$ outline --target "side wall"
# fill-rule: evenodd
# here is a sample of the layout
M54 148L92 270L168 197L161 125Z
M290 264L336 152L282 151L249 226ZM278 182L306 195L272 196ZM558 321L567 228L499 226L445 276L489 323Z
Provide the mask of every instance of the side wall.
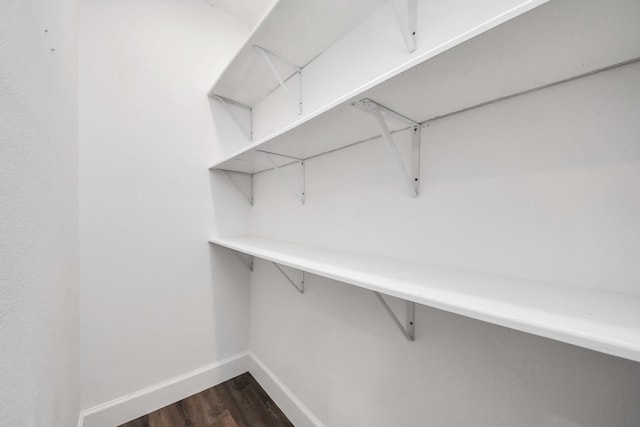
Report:
M417 200L409 198L380 139L306 161L306 204L302 206L274 172L256 174L256 203L252 211L252 234L281 239L549 282L612 289L621 282L637 295L638 263L633 261L640 248L640 144L640 63L633 64L439 120L422 129L421 194ZM269 263L257 261L252 278L251 351L325 426L487 426L636 426L640 417L640 364L421 306L416 309L416 342L407 342L371 292L310 275L305 279L305 295L298 294Z
M222 225L237 232L242 228L245 206L239 203L237 207L212 204L212 180L207 168L216 151L216 136L206 92L247 35L250 28L201 1L165 0L114 1L86 0L81 7L80 84L80 192L81 314L83 409L87 409L150 387L159 387L160 402L166 404L198 390L164 390L158 384L208 369L216 362L248 350L249 290L245 268L220 269L226 253L216 258L206 239Z
M0 425L38 427L42 426L67 427L75 424L79 410L78 280L77 131L78 28L76 0L8 0L2 2L0 17L0 418Z

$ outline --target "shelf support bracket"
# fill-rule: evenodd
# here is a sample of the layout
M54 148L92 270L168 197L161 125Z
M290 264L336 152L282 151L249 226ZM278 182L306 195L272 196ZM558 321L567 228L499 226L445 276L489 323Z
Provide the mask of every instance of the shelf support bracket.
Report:
M419 194L420 154L420 148L421 128L420 124L369 99L363 99L351 105L366 112L371 113L374 117L384 140L391 153L396 166L411 196L415 199ZM409 169L406 167L399 150L387 123L384 117L385 115L401 122L407 123L412 129L411 158Z
M246 136L249 141L253 141L253 120L252 109L251 107L219 95L212 95L212 97L218 100L226 111L231 117ZM242 117L233 109L230 106L240 107L240 111L245 111L244 117Z
M416 35L417 31L417 0L393 0L392 5L402 34L409 53L415 52L417 45Z
M415 337L415 303L410 301L406 301L406 307L407 315L406 326L401 322L383 297L379 292L373 291L376 296L396 325L400 330L408 341L414 341Z
M253 174L245 173L243 172L227 171L220 169L215 169L215 171L221 174L232 187L248 201L251 206L255 205L254 204L253 185ZM249 177L249 191L248 195L235 181L233 181L229 175L230 172L238 174L245 175Z
M272 263L278 270L287 280L299 293L303 294L304 292L304 287L305 275L304 271L301 271L301 279L299 284L290 277L277 263L273 262Z
M229 248L224 248L227 249L237 257L249 270L253 272L254 266L254 257L255 256L246 254L248 256L248 260L244 258L245 253Z
M257 45L252 46L255 48L266 63L289 101L298 115L301 115L303 110L302 91L302 68L288 61L276 54ZM274 58L285 64L295 71L288 77L284 79L277 70L271 58ZM286 85L285 82L295 75L298 80L298 96L296 97Z
M254 256L250 255L249 256L249 260L245 259L240 252L233 250L232 251L252 273L254 269Z
M282 169L283 166L278 166L273 159L273 155L281 155L264 151L258 151L263 153L271 165L271 169L276 171L294 194L301 202L303 204L305 204L305 164L304 160L290 157L289 156L281 156L294 159L297 164L298 162L300 169L301 181L301 185L302 191L298 191L291 181L287 175Z

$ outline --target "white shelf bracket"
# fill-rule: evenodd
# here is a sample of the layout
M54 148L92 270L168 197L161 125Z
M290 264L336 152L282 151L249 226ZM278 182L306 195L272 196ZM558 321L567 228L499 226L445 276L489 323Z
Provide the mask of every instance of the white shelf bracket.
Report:
M252 109L251 107L227 98L217 95L212 95L212 97L218 100L229 115L235 122L245 135L249 141L253 141L253 120ZM239 114L240 112L244 112L244 114ZM238 108L232 108L232 106L236 107Z
M219 169L215 169L215 171L221 174L232 187L248 201L251 206L255 205L254 204L253 185L253 174L245 173L243 172L227 171ZM248 193L237 183L230 177L229 173L237 174L249 177L249 191Z
M302 294L304 293L304 289L305 273L304 271L301 271L301 278L299 282L299 283L290 277L277 263L273 262L272 263L278 270L297 291Z
M415 337L415 303L410 301L406 301L406 326L401 322L383 297L379 292L373 291L376 296L392 319L393 321L403 334L408 341L414 341Z
M289 101L298 115L301 115L303 110L303 100L302 96L303 92L302 79L302 68L288 61L272 52L257 45L253 46L266 63ZM283 78L278 71L275 66L272 59L275 59L285 64L294 71L290 76ZM298 92L297 96L294 95L285 83L292 77L297 78L298 82L297 86Z
M254 257L250 255L248 255L248 260L244 257L242 253L232 250L232 251L242 262L249 270L253 272L254 266Z
M408 50L410 53L415 51L417 46L417 39L416 35L417 31L417 0L392 0L392 4L397 20Z
M420 159L420 149L421 125L414 121L369 99L363 99L352 104L355 107L373 115L383 138L392 155L395 164L412 198L418 197L419 193ZM403 160L401 154L385 119L385 115L391 117L395 120L406 123L412 128L411 155L409 170Z
M257 150L262 153L263 153L271 165L272 169L276 171L294 194L301 202L303 204L305 204L305 164L304 160L291 157L287 156L283 156L278 154ZM299 165L300 177L301 191L298 191L295 186L287 175L282 169L283 167L289 165L278 166L272 157L275 155L292 159Z

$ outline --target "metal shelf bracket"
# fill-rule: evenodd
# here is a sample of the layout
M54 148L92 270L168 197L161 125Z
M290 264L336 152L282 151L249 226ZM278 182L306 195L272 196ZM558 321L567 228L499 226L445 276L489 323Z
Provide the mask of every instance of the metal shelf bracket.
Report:
M363 99L352 104L356 108L369 113L373 115L383 138L392 155L396 166L412 198L418 197L419 193L420 157L420 149L421 125L414 121L369 99ZM406 123L412 128L411 155L409 170L403 160L399 150L387 123L385 119L385 115L401 122Z
M276 171L294 194L301 202L303 204L305 204L305 164L304 160L269 152L257 150L262 153L263 153L271 165L271 169ZM282 169L283 167L289 165L278 166L274 160L273 156L285 157L294 160L294 162L299 164L300 172L300 183L301 191L298 191L287 175Z
M233 188L247 200L252 207L254 205L253 184L253 174L241 172L232 171L228 171L220 169L215 169L215 171L219 173L231 184ZM249 177L249 189L248 193L237 183L231 178L230 174L235 174Z
M246 136L249 141L253 141L253 120L252 109L251 107L219 95L212 95L212 97L218 100L226 111L231 117ZM244 115L239 113L244 112Z
M254 47L266 63L289 101L298 115L301 115L303 110L302 87L302 68L288 61L276 54L255 44ZM272 59L275 59L285 64L294 71L290 76L283 78L277 70ZM285 83L292 77L296 77L298 80L297 89L298 87L298 92L297 96L292 93Z
M253 255L243 254L245 253L229 248L225 248L227 249L232 253L251 271L253 271L254 267L254 257Z
M393 0L392 4L397 20L408 50L410 53L415 51L417 46L417 40L416 36L417 30L417 0Z
M252 273L254 269L254 256L250 255L248 255L248 260L239 252L235 251L231 250L245 265Z
M301 278L299 282L299 283L290 277L277 263L273 262L272 263L295 289L300 293L303 294L304 292L305 272L301 270Z
M414 341L415 337L415 303L410 301L406 301L406 326L401 322L383 297L379 292L373 291L376 296L392 319L393 321L403 334L408 341Z

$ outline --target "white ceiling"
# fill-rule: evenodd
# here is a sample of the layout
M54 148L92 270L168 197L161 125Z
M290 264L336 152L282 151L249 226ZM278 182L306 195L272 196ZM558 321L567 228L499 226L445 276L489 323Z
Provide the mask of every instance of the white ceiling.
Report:
M236 17L248 25L253 28L272 5L279 0L203 0L205 3L224 11Z

